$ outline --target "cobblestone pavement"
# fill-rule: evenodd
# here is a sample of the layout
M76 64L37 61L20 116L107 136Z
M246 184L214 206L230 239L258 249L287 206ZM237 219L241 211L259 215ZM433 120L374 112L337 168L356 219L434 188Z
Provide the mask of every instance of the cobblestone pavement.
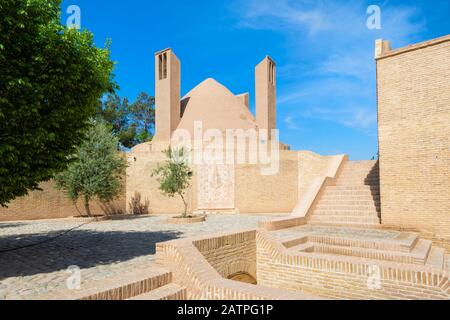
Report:
M133 219L96 222L90 223L77 228L83 221L71 219L0 223L0 299L31 299L44 293L55 290L63 290L67 288L66 281L71 274L66 268L77 265L81 270L81 285L92 280L101 280L112 276L119 275L121 271L128 271L132 268L144 268L153 264L156 243L178 238L225 231L255 227L258 221L268 218L267 216L257 215L217 215L208 217L207 221L203 223L180 225L166 224L167 216L160 216L142 217ZM13 251L4 251L10 249L37 243L59 235L71 228L75 229L51 241Z

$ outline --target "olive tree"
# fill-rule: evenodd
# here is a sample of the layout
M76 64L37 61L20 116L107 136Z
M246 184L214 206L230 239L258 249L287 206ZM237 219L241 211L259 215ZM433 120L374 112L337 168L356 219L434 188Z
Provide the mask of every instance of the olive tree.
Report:
M100 122L92 125L86 133L84 142L76 149L76 153L70 158L70 162L66 170L56 175L55 180L57 188L63 190L70 200L76 202L79 198L83 199L84 207L87 215L91 217L91 212L89 204L92 199L108 202L117 197L122 187L122 178L126 169L126 161L123 155L117 151L118 139L111 131L109 127L104 123Z
M162 164L158 164L157 168L153 171L152 176L156 176L159 183L160 183L159 188L163 194L169 197L174 197L177 195L182 199L184 206L184 211L182 215L183 219L187 217L187 202L185 196L185 191L190 185L190 181L193 175L193 173L186 161L186 154L187 152L185 148L181 148L172 150L170 147L164 152L169 159Z

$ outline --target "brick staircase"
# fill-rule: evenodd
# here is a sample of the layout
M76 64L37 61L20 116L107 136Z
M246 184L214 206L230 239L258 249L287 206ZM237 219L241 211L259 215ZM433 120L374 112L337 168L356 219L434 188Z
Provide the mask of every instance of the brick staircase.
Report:
M326 186L315 205L309 219L310 224L337 226L369 228L376 228L380 227L380 207L379 184L379 170L377 161L348 161L343 166L337 178L332 182Z
M131 273L125 274L119 279L112 279L107 283L102 282L101 287L95 286L91 293L88 291L78 298L80 300L187 300L187 289L172 282L172 274L170 271L160 268L153 267L148 270L134 271Z
M379 230L369 230L346 228L339 228L320 226L315 226L311 230L298 228L299 233L279 238L280 242L290 251L295 252L306 252L354 257L408 264L424 266L431 270L444 273L449 271L450 255L445 255L445 249L433 245L432 241L420 238L419 234L411 232L395 232Z
M172 283L168 283L158 288L134 297L127 299L128 300L186 300L187 298L186 293L186 289L176 284Z

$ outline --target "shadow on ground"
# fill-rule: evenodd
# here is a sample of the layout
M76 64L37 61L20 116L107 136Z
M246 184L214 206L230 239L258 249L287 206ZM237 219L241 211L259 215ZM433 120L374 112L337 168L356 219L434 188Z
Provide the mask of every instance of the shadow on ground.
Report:
M123 262L138 257L155 254L155 244L180 237L182 233L174 231L142 232L99 231L87 230L74 230L51 241L34 246L12 251L2 252L10 249L45 241L61 234L61 230L56 232L21 235L0 236L0 280L11 277L26 276L42 273L47 273L66 269L72 265L76 265L83 269L101 265Z

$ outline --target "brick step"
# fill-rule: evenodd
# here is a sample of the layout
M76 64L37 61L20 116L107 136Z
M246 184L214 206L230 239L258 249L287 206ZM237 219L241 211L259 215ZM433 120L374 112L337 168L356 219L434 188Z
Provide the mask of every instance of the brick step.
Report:
M358 161L349 161L345 163L345 167L368 167L372 168L376 166L377 164L377 160L360 160Z
M345 205L322 205L324 206L316 207L319 211L328 211L333 210L340 211L340 213L343 211L356 211L370 213L379 213L381 210L379 206L373 205L367 206L369 207L358 205L349 206Z
M343 175L350 174L348 175L357 174L365 174L366 176L369 175L374 175L379 173L379 169L377 169L365 167L354 168L350 167L345 167L340 170L339 175Z
M283 241L283 245L288 249L301 250L305 251L316 244L321 245L331 245L345 247L355 247L369 249L384 250L397 251L407 253L411 252L412 248L414 248L419 238L417 234L411 233L401 233L399 237L402 237L401 241L395 238L391 239L361 238L357 238L347 237L341 234L328 234L324 235L320 234L312 234L307 236L297 237L288 237Z
M374 177L378 177L379 172L377 171L363 170L359 170L347 169L349 170L344 169L339 172L339 177L350 176L362 176L366 177L370 176Z
M186 288L173 283L169 284L165 285L156 289L140 295L127 299L128 300L187 300L187 292Z
M374 180L378 180L381 178L380 177L377 172L373 173L365 172L346 172L344 171L339 174L338 179L353 179L351 178L357 179L355 178L361 179Z
M325 203L342 204L345 202L351 201L356 202L366 202L369 204L374 204L378 205L381 201L377 197L373 198L373 197L367 195L365 196L355 196L353 197L349 195L344 196L336 195L331 195L325 194L321 196L319 201L323 201Z
M325 201L337 201L337 203L340 203L344 201L356 201L360 202L360 201L373 203L378 204L380 201L379 197L372 197L368 195L362 196L356 196L346 195L344 196L335 194L329 195L330 194L325 194L320 197L320 200Z
M320 210L324 209L327 210L329 209L334 210L346 210L367 211L371 211L376 210L374 211L379 211L379 206L378 208L375 204L367 205L339 205L333 204L335 205L327 204L320 204L318 203L315 207L315 209Z
M416 243L415 247L411 250L411 255L415 257L417 261L421 262L421 264L425 264L428 258L432 245L432 241L430 240L419 239Z
M338 178L357 178L378 180L379 178L378 172L362 172L348 171L350 172L341 171L339 174Z
M374 175L378 173L379 173L379 169L369 168L354 168L344 167L339 173L340 175L349 174L357 174Z
M350 163L345 164L342 168L342 170L347 170L351 169L356 170L361 170L365 169L369 171L372 170L379 170L379 166L375 166L377 165L371 163L365 164L358 164L350 162Z
M375 186L379 184L379 180L367 180L363 178L362 179L354 178L345 179L339 178L340 179L336 179L335 183L337 184L348 185L366 185L371 186L375 185Z
M335 181L340 182L346 182L351 183L355 182L369 184L369 185L374 184L378 184L380 180L379 179L378 177L374 178L369 178L366 176L341 176L337 178L336 177Z
M362 185L331 185L327 186L327 190L336 191L372 191L379 192L379 188L378 184L377 186L364 185L360 184Z
M375 183L379 181L379 177L378 176L374 176L360 175L339 175L341 176L337 177L337 180L341 180L345 181L346 180L350 181L355 180L363 181L374 182Z
M310 218L310 222L314 224L315 223L358 223L365 224L380 223L378 216L374 215L375 216L357 216L337 215L314 215Z
M351 186L356 185L378 186L379 184L379 180L374 181L370 180L360 179L336 179L334 182L335 184L346 185Z
M328 195L333 196L347 196L364 197L362 196L369 197L380 197L379 193L375 192L370 191L372 190L339 190L329 189L329 187L327 187L324 192L323 195L324 196Z
M327 216L330 215L340 216L359 217L374 217L374 216L378 217L378 213L376 210L368 211L349 210L329 209L322 209L318 210L314 210L313 215Z
M350 256L396 262L401 263L415 264L424 265L428 257L431 246L432 245L420 239L416 246L417 250L415 249L409 253L389 250L382 250L353 247L348 247L328 245L322 245L314 244L314 252L320 253Z
M361 199L359 198L369 199L380 198L380 194L372 194L369 190L363 191L340 191L325 189L326 190L322 193L322 197L329 197L333 198L340 197L352 198Z
M378 191L379 189L379 185L368 184L360 183L348 183L336 182L332 185L336 186L349 187L359 187L357 186L372 188Z
M364 229L377 229L381 228L381 224L379 223L351 223L345 222L347 223L331 222L321 222L319 223L307 222L312 225L331 227L343 227L347 228Z
M439 271L441 271L444 269L445 255L445 249L433 246L429 254L428 260L426 261L426 265L430 267Z
M340 176L347 175L367 175L365 176L372 175L376 175L379 173L378 169L376 170L364 168L352 169L354 168L343 168L339 173Z
M158 268L153 268L150 270L146 269L142 270L135 270L132 272L125 272L116 278L112 278L106 281L102 281L98 283L94 281L86 288L78 293L74 299L77 300L125 300L148 292L169 284L172 280L172 273L166 269Z
M311 243L303 243L299 244L288 249L295 251L309 252L313 252L314 248L313 244Z
M360 206L358 205L366 206L370 206L374 205L377 206L377 203L373 200L375 199L368 198L370 199L364 198L366 199L357 199L351 198L349 197L344 199L340 198L330 199L325 199L322 197L318 202L317 204L323 205L340 206L344 205L347 206Z

